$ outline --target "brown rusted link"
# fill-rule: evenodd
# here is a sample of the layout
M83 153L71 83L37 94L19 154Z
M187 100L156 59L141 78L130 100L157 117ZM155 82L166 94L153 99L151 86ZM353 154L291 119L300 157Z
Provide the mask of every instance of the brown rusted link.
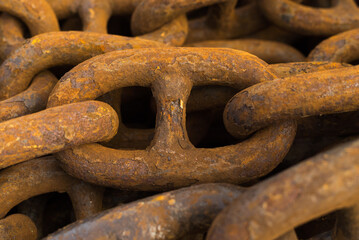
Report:
M52 192L67 192L71 199L75 213L77 219L83 219L101 211L102 209L102 188L88 184L81 181L70 176L63 171L58 164L57 160L53 157L49 156L28 161L5 169L0 172L0 218L4 217L11 209L23 201L32 197L42 194Z
M276 77L267 69L267 64L253 55L238 50L224 49L189 48L167 48L159 50L155 49L146 49L118 51L101 55L80 64L64 75L55 87L48 101L48 107L90 99L94 99L112 90L123 87L134 86L151 87L157 104L157 119L155 135L149 147L145 150L132 151L109 149L97 144L84 145L57 154L67 172L86 181L121 188L145 190L160 190L177 188L195 183L208 182L244 182L262 175L266 174L274 168L286 154L295 135L296 125L292 122L278 123L256 134L248 140L236 145L210 149L196 149L188 140L185 120L187 99L191 89L192 85L229 85L240 89L258 82L271 80ZM255 147L259 145L268 147L259 150Z
M142 1L137 7L132 15L131 26L133 33L137 35L151 32L180 15L192 10L211 5L218 4L210 8L209 13L207 17L193 20L189 24L189 32L187 42L202 41L210 39L217 39L232 38L246 35L266 26L266 23L257 8L256 2L252 1L248 4L235 10L236 0L194 0L196 1L174 0L166 1L150 0L148 1Z
M290 0L258 0L258 3L266 16L277 25L289 31L294 31L300 34L317 35L332 35L355 28L359 27L359 10L354 0L339 0L335 2L333 7L324 9L305 6Z
M215 107L225 106L227 102L239 91L232 88L217 86L207 86L201 87L193 88L187 104L187 112L197 111L214 108ZM341 63L319 62L294 62L292 63L272 64L268 66L269 70L279 77L284 77L293 76L298 74L314 72L332 69L342 68L347 67L352 65Z
M51 239L55 240L66 239L106 239L110 234L112 238L127 239L179 239L187 234L206 231L214 218L221 210L232 202L236 198L245 191L237 186L226 184L202 184L165 193L160 194L128 204L123 206L119 206L84 221L74 223L49 236L44 239Z
M23 34L23 30L20 21L18 20L14 17L3 12L0 16L0 57L1 59L5 59L13 50L17 48L23 43L24 39Z
M292 119L316 115L346 112L358 110L359 106L359 67L346 67L348 68L336 69L293 76L255 85L244 90L237 94L230 100L225 109L224 116L224 120L227 130L235 136L246 136L277 121L287 119Z
M57 19L55 14L50 5L44 0L38 0L34 1L30 0L2 0L0 3L0 11L6 12L15 16L21 19L28 27L32 35L36 35L42 33L55 31L59 31L59 27Z
M53 8L57 16L61 19L73 15L78 12L82 20L84 31L103 33L107 33L107 23L112 14L119 15L131 15L141 0L104 0L100 1L96 0L81 0L67 1L59 0L47 0ZM188 25L186 15L182 15L170 22L161 26L161 28L156 31L140 36L141 38L153 40L165 43L165 44L175 46L181 46L185 42L188 32Z
M14 214L9 216L4 219L0 219L0 239L3 240L36 240L37 238L37 230L35 225L31 219L25 215L21 214Z
M57 82L57 78L52 74L47 71L46 72L42 72L36 76L31 84L28 89L21 93L5 100L0 102L0 110L1 108L0 117L0 122L4 121L21 116L45 109L49 95L53 88Z
M75 65L87 59L100 54L111 51L125 49L151 47L159 47L164 45L158 42L151 41L137 38L131 38L113 35L85 32L53 32L39 35L27 40L21 47L7 58L0 67L0 99L8 98L26 89L33 77L41 71L54 66L64 64L70 64Z
M138 36L139 37L143 39L146 39L161 42L167 45L172 46L181 46L185 43L188 33L188 26L187 19L185 15L184 15L179 16L179 17L167 24L166 24L159 29L149 33Z
M300 74L309 73L327 70L343 68L351 66L352 65L344 63L326 62L296 62L292 63L281 63L268 65L271 72L275 73L275 75L282 78L286 77L293 76Z
M0 168L4 168L36 157L52 153L67 148L82 144L100 141L105 141L110 139L116 134L118 125L118 118L116 112L107 104L96 101L89 101L81 103L72 104L44 110L39 112L0 123Z
M97 2L92 2L88 0L46 0L51 6L59 19L62 19L70 17L76 14L79 8L81 7L90 9L94 12L95 9L92 9ZM114 14L123 15L129 15L133 12L136 7L142 0L107 0L105 1L99 1L98 4L101 5L101 4L105 7L110 11L110 10L114 12ZM87 4L89 6L83 6ZM90 10L87 11L91 12Z
M3 101L0 101L0 122L44 109L46 105L48 97L53 87L57 81L57 78L49 72L43 72L35 76L31 85L27 90ZM0 17L0 57L5 58L13 51L21 45L24 41L21 24L16 18L7 14L2 14Z
M330 212L340 209L351 209L351 214L341 214L348 226L338 225L337 239L358 239L358 223L357 206L359 195L359 183L358 179L359 163L359 141L355 140L320 154L305 161L265 181L250 188L217 216L210 229L207 238L208 240L215 239L258 239L263 240L275 238L301 224Z
M315 47L311 52L308 57L308 61L321 61L344 62L350 62L359 59L359 29L355 29L348 31L344 32L331 37L325 40Z
M298 62L304 62L305 58L303 54L291 46L283 43L271 41L262 40L254 39L239 39L237 40L211 41L207 41L190 44L187 46L200 47L210 47L231 48L240 50L248 52L260 58L268 63Z

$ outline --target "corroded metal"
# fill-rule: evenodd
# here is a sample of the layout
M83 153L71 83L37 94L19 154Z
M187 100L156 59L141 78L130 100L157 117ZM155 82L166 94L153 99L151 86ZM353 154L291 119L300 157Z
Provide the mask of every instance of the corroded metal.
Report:
M84 31L102 33L107 33L107 25L111 15L131 15L141 1L139 0L78 0L71 1L67 0L47 0L54 10L57 16L61 19L74 15L78 13L82 21ZM159 26L160 28L140 36L141 38L153 40L165 43L166 44L174 46L180 46L185 42L188 32L187 18L183 15L181 15L166 24Z
M202 232L206 231L214 218L221 210L232 202L244 192L244 189L233 185L225 184L203 184L160 194L125 205L116 207L110 210L81 222L74 223L49 236L44 239L58 239L106 239L110 233L112 238L126 239L178 239L190 233Z
M355 29L348 31L344 32L331 37L325 40L316 46L311 52L308 57L308 61L320 61L343 62L350 62L359 59L359 29Z
M136 38L131 38L119 36L95 33L83 32L54 32L38 35L28 40L21 47L7 58L0 67L0 99L8 98L17 94L26 89L33 77L42 70L59 65L68 64L75 65L87 59L100 54L111 51L118 50L135 48L156 47L164 46L163 44L153 41Z
M343 69L336 69L305 74L275 80L268 82L255 85L244 90L234 96L227 105L224 114L224 120L228 131L235 136L246 136L262 128L281 120L298 118L317 115L354 111L359 109L359 67L356 66Z
M235 10L236 0L194 0L196 1L174 0L166 1L150 0L148 1L142 1L135 10L132 16L131 27L134 34L142 34L154 31L159 27L186 12L215 4L210 9L207 17L193 20L189 24L189 34L186 42L201 41L211 39L220 39L238 37L251 33L267 25L265 21L258 9L255 0Z
M36 240L37 238L37 230L35 225L30 218L25 215L21 214L13 214L3 219L0 219L0 239L5 240L11 239L12 240Z
M147 49L118 51L98 56L77 66L65 75L55 87L47 103L49 107L96 98L107 92L121 87L134 86L151 87L157 103L157 119L155 136L147 150L130 151L109 149L97 144L84 145L57 154L67 172L86 181L104 185L130 189L153 190L171 189L199 182L243 182L264 175L273 169L288 150L295 134L296 126L291 121L274 125L256 134L248 140L236 145L210 149L196 149L187 138L185 118L187 99L193 85L229 85L241 88L252 85L261 81L271 80L276 77L267 69L267 64L253 55L238 50L218 49L209 51L205 48L166 48L160 52L155 49ZM266 149L256 150L256 145L268 145Z
M258 3L264 14L273 22L277 25L289 31L293 31L300 34L317 35L332 35L359 27L359 19L358 15L359 11L357 6L354 0L339 0L335 2L331 8L316 8L302 5L294 1L288 0L259 0Z
M0 173L0 218L4 217L13 207L25 200L38 195L51 192L67 192L72 200L73 206L77 219L80 219L88 217L102 210L102 189L98 187L85 183L66 174L59 166L55 158L53 157L44 157L42 158L34 159L11 167L3 170Z
M44 109L46 105L47 99L52 89L57 81L57 78L49 72L45 71L35 76L31 85L28 89L12 97L2 101L0 101L0 122ZM24 42L23 31L21 24L16 18L7 14L3 13L0 17L0 58L4 59Z
M355 140L313 157L249 189L227 208L221 212L213 223L206 239L262 239L272 239L286 232L303 223L329 212L342 209L338 222L335 239L355 239L359 238L358 227L357 203L359 195L359 183L358 179L359 163L359 141Z
M268 63L298 62L304 62L305 58L303 54L294 48L289 45L283 43L271 41L252 39L238 39L240 40L207 41L189 44L188 46L199 47L210 47L229 48L236 49L248 52L260 58Z
M51 7L45 0L38 0L34 1L30 0L2 0L0 3L0 11L6 12L19 18L28 26L32 35L36 35L42 33L55 31L59 31L59 27L58 22L56 16Z
M13 119L0 123L0 168L4 168L36 157L41 156L62 150L76 145L109 140L116 134L118 125L118 118L116 112L107 104L96 101L87 101L87 102L72 104L44 110L39 112Z

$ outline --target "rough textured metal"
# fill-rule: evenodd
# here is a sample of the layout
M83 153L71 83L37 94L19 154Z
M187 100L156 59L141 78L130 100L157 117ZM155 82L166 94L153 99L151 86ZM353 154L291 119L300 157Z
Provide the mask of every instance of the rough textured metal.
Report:
M66 174L59 166L55 158L53 157L44 157L42 158L34 159L5 169L0 172L0 218L4 217L13 207L25 200L38 195L51 192L67 192L70 196L77 219L85 218L101 211L102 209L102 189L98 187L85 183Z
M308 61L321 61L344 62L350 62L359 59L359 29L355 29L348 31L344 32L331 37L325 40L316 46L311 52L308 57Z
M209 109L216 107L221 107L226 105L226 104L240 89L238 90L231 88L220 86L205 86L197 88L193 88L187 104L187 112ZM283 77L294 76L300 74L321 71L325 70L341 68L350 66L352 65L340 63L318 62L294 62L292 63L272 64L268 66L269 70L279 77Z
M16 51L7 58L0 67L0 99L8 98L26 89L33 77L41 71L54 66L66 64L75 65L91 57L107 52L116 50L136 48L155 47L160 47L164 44L148 40L96 33L74 32L54 32L38 35L28 40Z
M110 140L116 134L118 125L118 118L116 112L107 104L96 101L89 101L81 103L71 104L44 110L39 112L0 123L0 168L4 168L36 157L45 155L78 145L94 142Z
M288 150L295 134L296 125L292 122L279 123L258 133L248 140L236 145L210 149L196 149L187 138L185 119L187 99L193 85L229 85L241 88L252 85L261 81L271 80L276 77L267 69L267 64L253 55L238 50L222 49L211 50L204 48L167 48L160 51L153 49L130 50L108 53L91 59L75 67L63 77L55 87L48 101L48 107L96 98L107 92L118 88L130 86L140 86L151 87L157 103L157 119L155 136L147 150L130 151L109 149L97 144L85 145L66 151L61 152L57 156L62 162L66 171L75 176L93 183L124 188L147 190L171 189L199 182L243 182L264 175L273 169ZM264 149L255 149L257 145L268 146Z
M131 15L141 0L100 0L102 1L94 0L76 0L72 1L64 0L48 0L49 3L53 8L56 14L60 19L71 16L77 13L80 15L82 22L84 31L103 33L107 33L107 25L111 15ZM148 33L138 37L157 41L174 46L180 46L185 42L188 32L187 18L183 15L182 15L170 22L159 27L162 27L156 31Z
M262 128L281 120L298 118L316 115L354 111L359 109L359 67L354 66L343 69L336 69L305 74L275 80L268 82L255 85L244 90L234 96L227 105L224 114L224 119L227 130L232 134L236 136L246 136Z
M294 31L300 34L319 35L332 35L359 27L359 19L358 15L359 11L357 6L354 0L339 0L334 3L334 6L330 8L315 8L301 5L300 3L288 0L259 0L258 2L260 7L267 18L268 18L277 25L289 31Z
M32 35L36 35L42 33L54 31L59 31L59 27L58 22L56 16L51 7L45 0L38 0L34 1L30 0L2 0L0 3L0 11L9 13L21 19L29 28Z
M211 39L216 39L231 38L246 35L266 26L265 21L257 8L255 1L237 9L235 10L236 0L194 0L196 1L174 0L166 1L150 0L148 1L142 1L135 10L132 16L131 27L134 34L142 34L154 31L159 27L186 12L215 4L215 6L212 6L207 17L194 20L189 23L189 34L186 42L201 41Z
M298 62L304 62L305 58L303 54L291 46L283 43L271 41L262 40L254 39L238 39L240 40L212 41L207 41L189 44L188 46L199 47L210 47L229 48L236 49L248 52L260 58L268 63Z
M14 214L0 220L0 239L3 240L36 240L37 238L37 230L35 225L30 218L25 215L21 214Z
M48 97L57 80L57 78L49 72L45 71L35 76L31 85L28 89L12 97L0 102L0 122L44 109L46 105ZM7 14L3 13L0 17L0 58L5 59L9 54L20 46L24 41L23 32L21 24L16 18Z
M357 205L359 194L359 183L358 179L359 163L359 141L355 140L313 157L249 189L227 208L219 214L213 223L206 239L253 239L270 240L303 223L332 211L340 209L345 209L341 216L344 220L338 222L347 224L339 224L337 228L337 239L355 239L359 237L358 232Z
M51 91L57 82L57 78L49 72L42 72L36 76L31 84L28 89L23 92L5 100L0 101L0 110L1 108L0 117L0 122L35 112L46 108L47 100Z
M224 207L228 205L244 191L239 187L227 184L204 184L181 189L157 195L122 206L116 207L86 220L81 222L77 222L47 237L46 239L68 239L106 239L110 234L112 238L125 239L179 239L189 233L203 232L207 230L210 224L214 218Z

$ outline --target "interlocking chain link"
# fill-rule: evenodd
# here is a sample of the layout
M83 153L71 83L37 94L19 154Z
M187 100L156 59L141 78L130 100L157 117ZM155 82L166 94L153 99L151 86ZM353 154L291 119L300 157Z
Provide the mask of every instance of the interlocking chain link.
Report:
M355 0L86 0L1 0L0 8L0 239L191 239L196 240L229 239L292 240L305 239L348 240L359 239L358 181L359 171L359 77L358 6Z

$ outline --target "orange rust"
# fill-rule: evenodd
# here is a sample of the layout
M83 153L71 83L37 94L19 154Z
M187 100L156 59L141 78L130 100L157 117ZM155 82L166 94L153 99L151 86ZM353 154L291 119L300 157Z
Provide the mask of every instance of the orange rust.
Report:
M38 0L34 1L30 0L2 0L0 3L0 11L9 13L21 19L29 28L32 35L36 35L42 33L55 31L59 31L59 27L58 22L56 16L51 7L45 0Z
M13 214L3 219L0 219L0 239L7 240L9 239L14 240L36 240L37 238L37 230L35 225L31 219L25 215L21 214Z
M51 67L63 64L70 64L75 65L91 57L107 52L116 50L136 48L155 47L165 46L160 43L148 40L96 33L72 32L53 32L39 35L27 40L21 47L7 58L0 67L0 99L8 98L26 89L33 77L41 71Z
M118 125L118 118L116 112L107 104L96 101L87 101L87 102L72 104L44 110L39 112L10 120L0 123L0 168L4 168L36 157L48 154L78 145L100 141L105 141L110 139L116 134Z
M2 13L0 16L0 57L1 59L5 59L13 50L17 48L23 43L24 39L23 34L23 30L21 24L21 22L19 21L14 17L6 13Z
M275 122L287 119L294 119L316 115L338 113L359 110L359 67L347 67L344 69L335 69L293 76L255 85L244 90L234 96L227 105L224 114L224 120L227 130L232 134L236 136L246 136L254 132Z
M112 238L125 239L180 239L188 234L203 232L208 228L213 219L223 208L231 203L234 199L242 194L244 190L237 186L226 184L203 184L164 193L128 204L124 206L118 206L102 214L89 218L84 221L72 224L45 238L54 240L67 239L106 239L110 232Z
M1 108L0 117L0 122L35 112L40 110L45 109L50 92L57 82L57 78L49 72L42 72L36 76L31 84L28 89L12 97L2 101L0 101L0 110Z
M316 46L311 52L308 57L308 61L320 61L343 62L350 62L359 59L359 29L355 29L348 31L344 32L331 37L325 40Z
M299 3L289 0L259 0L258 3L263 12L267 18L277 25L287 30L301 34L316 35L322 36L323 35L333 35L345 31L359 27L359 19L358 15L359 11L357 6L354 0L339 0L330 8L316 8L302 5Z
M211 39L217 39L230 38L242 36L262 28L266 25L265 21L257 8L255 1L237 9L235 10L236 0L197 0L193 1L179 0L161 1L155 0L148 0L140 3L135 10L132 16L131 27L134 34L142 34L154 31L164 24L189 11L216 4L210 8L209 13L207 17L193 20L189 23L189 34L186 42L201 41Z
M13 207L25 200L38 195L51 192L67 192L70 196L77 219L83 219L101 211L102 209L102 189L74 178L65 173L59 166L55 158L53 157L45 157L41 158L35 159L4 169L0 173L0 218L4 217Z
M236 49L248 52L260 58L268 63L298 62L304 62L305 60L304 55L294 48L289 45L283 43L271 41L252 39L237 39L239 40L209 41L199 42L190 44L187 46L198 47L208 47L231 48Z
M57 78L49 72L43 72L34 77L33 82L28 89L12 97L0 102L0 122L40 110L44 109L46 105L47 99L53 87L57 81ZM23 30L21 24L16 18L5 13L0 16L0 58L5 58L16 49L24 43Z
M134 11L140 2L140 0L100 0L102 1L94 0L75 0L71 1L65 0L48 0L49 3L53 8L57 16L61 19L71 16L77 13L80 15L83 25L84 31L103 33L107 33L107 24L111 15L131 15ZM187 36L188 30L187 18L183 15L182 15L172 21L162 25L161 28L156 31L139 36L142 38L162 42L168 45L176 46L180 46L184 43Z
M56 86L49 99L48 107L90 99L94 99L105 93L118 88L130 86L140 86L151 87L157 103L157 119L155 136L147 150L136 150L132 151L111 149L95 144L84 145L67 151L63 151L57 154L67 172L86 181L104 185L125 188L146 190L171 189L199 182L243 182L264 175L273 169L287 152L295 134L296 125L292 122L279 123L258 133L248 140L236 145L210 149L195 149L188 139L185 124L186 104L192 85L227 85L242 88L261 81L271 80L276 77L267 69L267 64L251 54L236 50L222 49L189 48L167 48L160 51L153 49L130 50L111 52L91 59L75 67L62 78ZM254 147L258 145L268 147L259 151Z
M341 209L335 235L341 239L355 239L358 235L358 210L357 206L359 191L358 173L359 169L359 141L355 140L317 155L281 173L250 188L217 216L208 233L207 239L243 239L262 240L275 238L301 224L330 212Z

